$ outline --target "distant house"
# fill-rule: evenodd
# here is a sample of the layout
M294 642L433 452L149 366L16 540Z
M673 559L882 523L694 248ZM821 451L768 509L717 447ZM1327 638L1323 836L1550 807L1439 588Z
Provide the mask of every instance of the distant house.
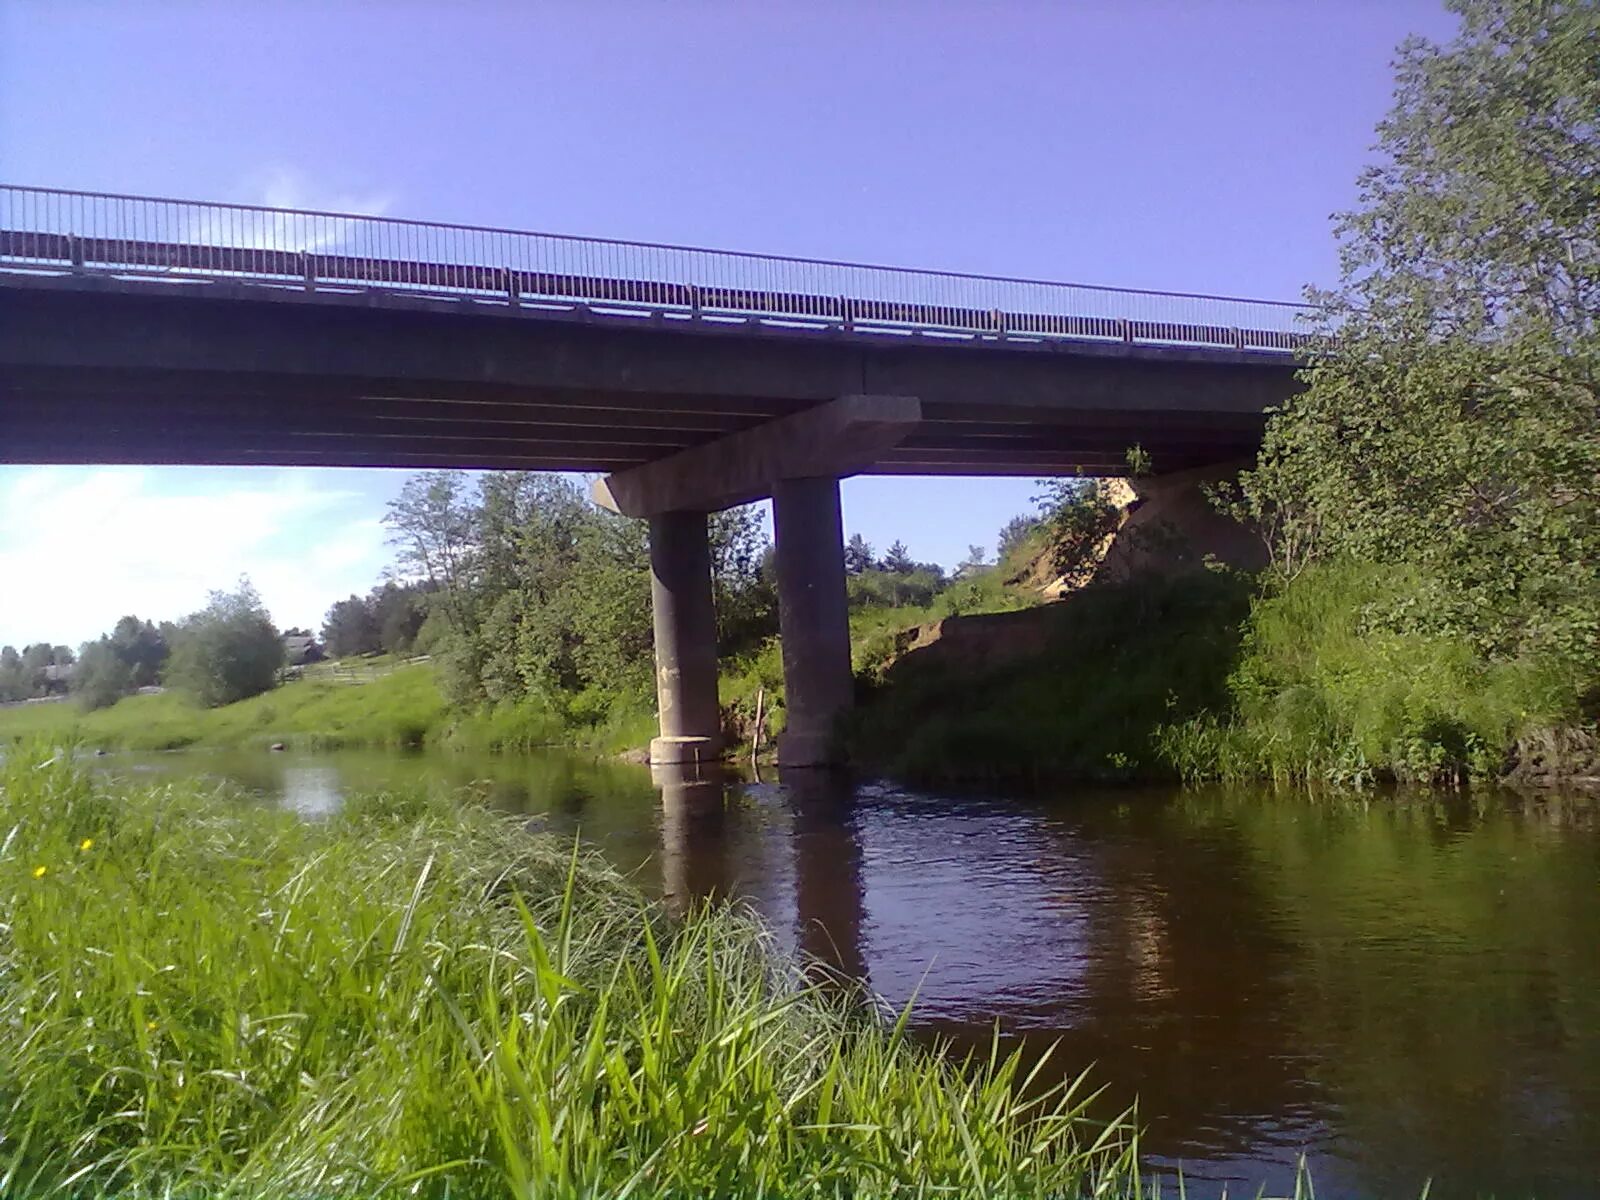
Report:
M60 694L69 691L78 666L73 664L51 664L43 667L43 677L47 694Z
M317 643L314 636L301 634L287 634L282 637L286 665L297 666L322 660L325 656L321 648Z

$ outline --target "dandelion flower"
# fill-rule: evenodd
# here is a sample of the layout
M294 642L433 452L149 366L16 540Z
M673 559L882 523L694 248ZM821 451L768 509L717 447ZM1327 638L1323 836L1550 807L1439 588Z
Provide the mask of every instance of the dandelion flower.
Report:
M43 865L40 865L35 867L32 873L34 879L38 879L43 877L47 872L47 867Z
M79 851L88 851L93 847L94 843L92 838L84 838L80 844Z
M146 1022L146 1030L149 1032L154 1032L157 1028L157 1021L151 1020Z

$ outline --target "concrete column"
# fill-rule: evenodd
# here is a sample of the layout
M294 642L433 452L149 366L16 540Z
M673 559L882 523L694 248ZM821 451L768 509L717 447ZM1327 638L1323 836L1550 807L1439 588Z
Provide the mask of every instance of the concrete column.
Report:
M652 763L700 762L717 758L720 753L720 717L717 683L717 645L706 515L702 512L673 511L650 518L650 548L655 654L660 736L651 742L650 753Z
M851 703L853 693L838 479L832 476L780 480L772 492L785 685L786 728L778 743L779 765L787 767L820 766L839 761L834 744L835 720Z

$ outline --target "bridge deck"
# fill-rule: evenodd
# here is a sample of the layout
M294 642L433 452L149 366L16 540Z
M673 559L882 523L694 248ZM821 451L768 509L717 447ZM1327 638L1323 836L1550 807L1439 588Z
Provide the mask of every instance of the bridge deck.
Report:
M1137 441L1171 469L1236 456L1254 446L1264 408L1291 390L1299 305L895 269L392 220L0 186L0 462L114 461L502 467L612 471L652 460L847 393L918 395L928 420L870 470L883 473L1047 474L1120 470L1126 448Z

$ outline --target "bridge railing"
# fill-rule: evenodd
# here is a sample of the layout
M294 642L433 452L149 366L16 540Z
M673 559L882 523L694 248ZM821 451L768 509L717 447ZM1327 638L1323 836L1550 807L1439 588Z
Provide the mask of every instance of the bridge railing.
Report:
M490 299L515 305L644 310L671 316L833 325L862 331L1105 341L1287 352L1301 346L1307 307L1291 303L929 271L346 214L0 185L0 270L85 271L187 280L229 280L319 290L363 290Z

